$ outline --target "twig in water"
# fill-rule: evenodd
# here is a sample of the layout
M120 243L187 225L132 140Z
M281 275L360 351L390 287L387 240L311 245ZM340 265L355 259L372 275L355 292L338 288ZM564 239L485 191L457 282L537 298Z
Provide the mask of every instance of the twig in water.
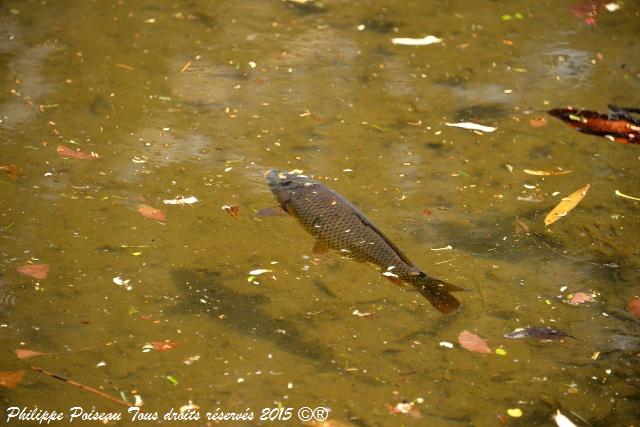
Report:
M554 249L549 245L545 242L541 242L546 246L550 249L550 250L556 254L571 260L588 264L601 267L616 268L618 267L618 265L614 263L610 263L602 264L592 262L576 258L559 252Z
M119 404L129 407L133 407L136 406L125 401L111 396L101 391L96 389L58 375L44 370L44 369L38 367L32 366L31 369L45 375L59 380L79 388L89 392L108 399Z

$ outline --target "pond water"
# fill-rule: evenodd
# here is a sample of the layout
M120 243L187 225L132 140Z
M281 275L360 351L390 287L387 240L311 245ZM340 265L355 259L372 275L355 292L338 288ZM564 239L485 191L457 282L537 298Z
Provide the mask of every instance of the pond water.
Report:
M630 0L611 13L600 2L520 1L297 1L2 1L0 20L0 165L17 165L17 178L0 171L0 272L0 371L27 371L15 388L0 388L3 422L11 407L65 412L74 406L124 415L111 425L169 424L214 425L205 412L254 412L254 420L227 424L276 424L258 419L264 408L294 408L289 424L299 424L299 407L327 407L332 425L362 426L409 425L446 426L555 425L550 416L559 410L578 425L631 426L640 418L640 323L624 309L630 299L640 297L640 203L614 194L640 195L640 146L579 133L544 111L567 106L605 112L608 104L640 107L640 6ZM397 288L372 268L331 254L312 254L313 239L290 217L256 218L256 211L276 204L262 175L273 167L312 175L351 200L424 271L470 291L456 294L463 307L454 315L442 316L410 287ZM139 395L145 412L159 414L160 420L132 422L123 405L30 369L33 365L131 403ZM588 193L575 209L552 225L544 226L545 215L564 197L590 183ZM571 335L560 340L508 339L503 336L517 328L548 326ZM457 341L465 329L487 340L491 354L467 351ZM189 404L202 415L198 421L164 422L162 414ZM394 37L422 38L430 34L443 40L423 47L392 44ZM16 268L29 263L49 265L48 277L39 279L20 274ZM137 211L142 204L166 211L165 222L147 219ZM100 157L72 160L56 153L60 145ZM481 133L444 125L469 121L498 129ZM595 300L574 306L565 302L580 291ZM19 360L15 349L40 351L47 355ZM163 199L198 198L195 204L165 205ZM571 173L543 176L524 174L524 169ZM544 117L547 125L534 128L529 121ZM237 219L221 207L238 206ZM595 24L583 10L596 8ZM13 417L9 423L32 425Z

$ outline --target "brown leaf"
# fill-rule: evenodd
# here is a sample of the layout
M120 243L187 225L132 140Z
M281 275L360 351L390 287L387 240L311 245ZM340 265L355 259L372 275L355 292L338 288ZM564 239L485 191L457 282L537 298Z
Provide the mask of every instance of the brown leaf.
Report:
M574 305L578 305L589 302L595 301L594 297L592 295L582 292L576 292L576 293L572 295L570 299L566 301L569 304Z
M16 271L27 276L33 277L37 279L46 279L49 269L49 265L45 264L27 264L16 267Z
M174 342L168 341L164 341L162 342L152 342L152 344L154 348L154 350L161 352L169 351L170 350L174 348L179 344Z
M13 388L17 386L23 379L25 373L24 369L20 371L0 371L0 386L8 388Z
M543 117L535 117L529 120L529 122L530 126L534 128L538 128L546 126L546 119Z
M166 222L166 215L164 211L152 207L147 205L142 204L137 207L137 211L146 218L154 220L161 222Z
M529 174L529 175L542 176L564 175L572 172L572 170L549 171L541 170L536 170L524 169L523 172Z
M640 298L633 298L628 301L628 302L626 307L627 311L633 315L636 319L640 320Z
M235 219L239 219L240 211L240 210L239 206L235 205L224 205L223 204L222 209Z
M59 145L57 148L57 152L60 157L75 159L85 160L89 160L98 159L99 155L93 152L89 153L84 152L79 150L77 151L69 148L63 145Z
M555 222L559 219L565 216L572 210L576 207L585 196L590 188L590 184L588 184L566 197L562 199L554 209L547 214L544 221L547 226Z
M18 349L14 350L14 352L19 359L25 359L39 356L46 355L46 353L44 353L27 349Z
M0 165L0 171L5 171L12 180L15 180L17 177L17 168L16 166L12 164L13 165Z
M458 339L459 344L468 351L482 353L492 353L491 349L487 346L487 341L480 337L466 330L464 330L459 334Z

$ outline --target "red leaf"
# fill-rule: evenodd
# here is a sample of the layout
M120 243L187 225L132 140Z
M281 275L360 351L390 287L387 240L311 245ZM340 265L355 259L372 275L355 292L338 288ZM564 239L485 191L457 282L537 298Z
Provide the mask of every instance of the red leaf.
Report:
M12 164L13 165L0 165L0 171L5 171L13 181L17 178L17 170L16 166Z
M633 315L636 319L640 320L640 298L631 298L628 303L626 307L627 311Z
M469 351L481 353L492 353L491 349L487 346L487 341L476 335L466 330L464 330L459 334L458 339L459 344L464 348Z
M25 264L17 267L16 271L27 276L33 277L37 279L44 279L48 276L49 266L45 264Z
M154 348L154 350L162 352L168 351L174 348L179 344L174 342L169 341L165 341L163 342L152 342L152 344Z
M152 207L147 205L142 204L137 207L137 211L146 218L154 220L161 222L166 222L166 215L164 211Z
M57 148L57 152L60 157L75 159L85 160L89 160L98 159L99 155L93 152L89 153L84 152L80 150L76 151L67 147L63 145L59 145Z
M582 292L576 292L568 301L567 299L567 303L573 305L577 305L585 303L594 301L595 299L589 294Z
M25 371L21 370L22 371L0 371L0 386L8 388L13 388L17 386L23 379Z
M14 350L14 352L19 359L25 359L39 356L46 355L46 353L44 353L27 349L18 349Z

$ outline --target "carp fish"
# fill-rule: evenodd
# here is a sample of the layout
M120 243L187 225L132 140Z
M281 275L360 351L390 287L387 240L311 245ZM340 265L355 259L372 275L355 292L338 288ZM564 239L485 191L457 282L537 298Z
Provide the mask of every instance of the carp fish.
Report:
M332 248L344 257L376 266L386 278L397 284L407 283L414 287L439 311L446 314L457 310L461 303L450 292L467 290L430 276L412 263L388 237L384 234L352 204L338 193L323 184L303 175L288 173L277 170L270 170L265 173L265 177L272 192L282 209L288 214L296 218L304 229L315 238L314 253L320 253Z

